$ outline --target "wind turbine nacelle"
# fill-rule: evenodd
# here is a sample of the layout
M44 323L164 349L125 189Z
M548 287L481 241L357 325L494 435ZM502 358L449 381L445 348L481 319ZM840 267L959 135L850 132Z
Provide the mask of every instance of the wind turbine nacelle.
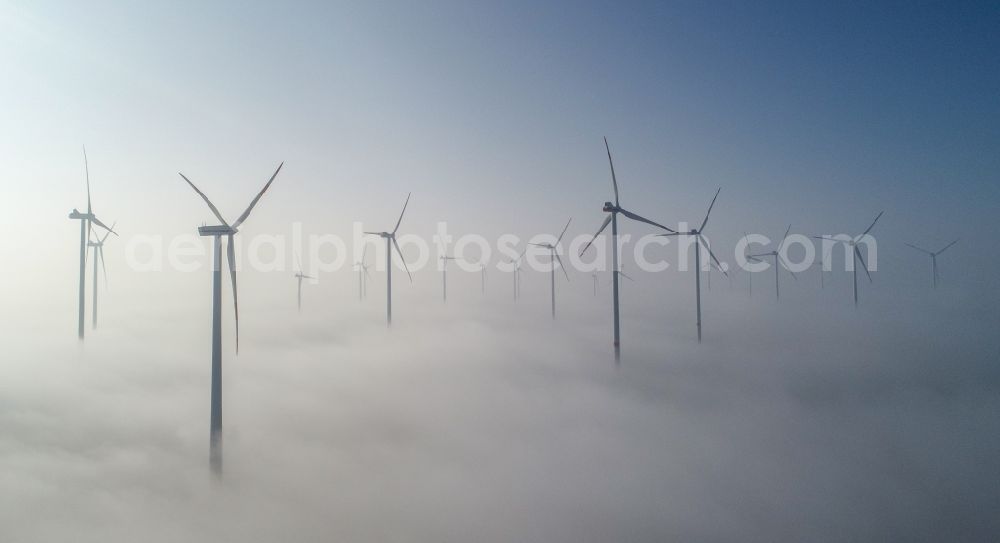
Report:
M606 212L612 212L617 210L615 206L614 206L612 202L609 201L604 203L603 211Z
M202 226L198 228L199 235L204 236L214 236L231 235L236 234L238 230L226 225L217 225L213 226Z
M95 217L93 213L82 213L77 210L78 209L74 209L69 215L69 219L88 220L92 219Z

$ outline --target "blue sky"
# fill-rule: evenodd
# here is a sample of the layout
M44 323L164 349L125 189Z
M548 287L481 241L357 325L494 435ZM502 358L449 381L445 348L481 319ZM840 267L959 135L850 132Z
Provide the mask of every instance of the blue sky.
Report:
M392 221L406 192L414 191L410 231L429 234L437 220L448 220L454 231L536 233L556 230L570 215L576 218L570 233L592 232L600 222L599 204L611 196L601 136L611 139L626 206L667 224L699 220L716 186L724 187L710 233L730 246L745 229L777 237L789 221L804 234L862 229L879 210L888 209L880 233L900 241L967 236L995 224L1000 138L998 8L992 4L569 3L307 4L13 3L0 10L5 45L0 58L7 82L0 90L9 115L0 136L15 178L33 180L14 220L56 229L46 216L82 202L80 144L90 146L95 198L131 232L180 232L207 218L175 173L182 170L191 177L229 214L236 215L279 160L287 161L281 180L248 227L274 231L300 219L317 231L346 232L354 219L382 228ZM160 203L154 212L135 203Z

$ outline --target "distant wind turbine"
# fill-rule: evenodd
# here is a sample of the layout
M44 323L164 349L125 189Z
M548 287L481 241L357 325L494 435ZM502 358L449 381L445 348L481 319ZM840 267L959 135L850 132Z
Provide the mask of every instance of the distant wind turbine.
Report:
M699 228L691 230L687 232L675 232L664 234L659 234L659 236L676 236L687 235L692 236L696 239L695 256L696 315L696 320L698 340L701 343L702 335L701 300L701 287L700 283L701 273L701 255L702 247L706 251L719 268L722 273L728 277L728 273L722 268L721 264L712 251L703 237L703 233L708 221L711 211L718 196L721 191L721 186L717 191L709 207L705 217Z
M522 271L520 268L520 263L526 251L526 249L514 259L508 259L508 263L512 265L513 287L513 300L516 302L519 296L519 282Z
M302 281L305 279L314 279L313 277L303 274L302 269L301 262L297 262L298 272L294 275L297 279L297 303L298 311L301 312L302 288Z
M93 247L93 255L94 263L93 277L92 318L92 328L96 329L97 325L98 289L98 269L97 267L99 259L102 268L106 286L107 286L107 276L103 248L105 242L112 232L116 223L113 223L110 230L104 233L103 237L99 237L97 241L88 241L88 246Z
M619 213L630 219L657 227L672 233L676 232L672 229L638 215L620 206L619 190L609 146L606 138L604 138L611 173L615 202L606 201L603 205L603 209L608 215L594 236L581 251L581 257L610 223L612 230L612 284L613 306L613 342L616 360L620 354L620 322L619 299L619 282L617 276L619 272L618 251L618 217Z
M456 260L456 258L449 256L443 255L439 257L442 264L442 284L443 288L442 292L443 296L443 301L446 302L447 300L447 274L446 276L447 262L450 260Z
M871 231L884 212L880 211L869 227L865 231L849 240L842 240L827 236L812 236L816 239L846 243L852 250L853 266L853 282L854 306L858 306L858 285L857 274L858 262L860 261L866 274L869 279L870 283L873 282L867 265L857 246L858 242Z
M239 227L248 217L255 206L270 186L280 171L282 162L268 181L237 220L230 225L223 217L214 204L183 173L179 174L204 201L221 224L213 226L202 226L198 228L200 236L213 237L213 296L211 398L210 427L210 465L213 472L220 474L222 467L222 383L221 294L221 236L227 236L227 259L233 293L236 353L238 354L239 322L234 239Z
M85 271L88 243L93 223L112 233L117 234L98 219L92 211L89 176L89 167L85 147L82 150L84 154L87 189L87 210L84 214L74 208L68 217L73 220L80 220L80 263L79 286L78 325L78 336L79 340L84 340L85 306Z
M358 273L358 289L359 301L364 299L366 297L367 281L370 277L368 265L366 263L366 255L368 244L366 243L363 249L363 253L361 259L355 263L355 269Z
M563 271L568 282L569 280L568 274L557 252L558 245L566 231L572 219L570 219L559 236L554 244L543 243L541 244L533 243L529 244L548 249L550 253L551 270L551 306L552 318L555 319L555 276L556 262Z
M909 243L904 243L908 246L930 256L931 260L932 282L933 288L937 288L939 280L939 276L936 258L942 253L960 240L956 239L936 252L930 251Z
M776 294L776 299L780 299L779 280L779 261L796 281L797 279L796 275L789 268L784 258L780 253L782 247L788 236L791 226L789 225L777 248L773 251L753 255L749 255L753 258L760 259L767 257L773 257L774 259L775 280Z
M745 231L744 238L744 257L747 261L752 262L760 262L762 261L748 254L749 244L748 235ZM748 278L748 297L752 297L752 278L753 272L746 270Z
M396 239L396 234L406 210L411 193L408 193L404 206L394 228L391 232L366 232L364 234L380 236L386 240L386 253L387 291L386 295L387 303L387 325L391 325L392 319L392 306L391 302L392 288L391 278L392 266L392 249L394 248L399 256L410 281L412 284L412 277L409 271Z

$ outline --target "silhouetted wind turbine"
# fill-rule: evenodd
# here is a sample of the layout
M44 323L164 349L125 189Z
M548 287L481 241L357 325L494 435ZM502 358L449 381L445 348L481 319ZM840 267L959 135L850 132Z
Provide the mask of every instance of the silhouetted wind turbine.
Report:
M842 240L827 236L813 236L814 238L829 241L846 243L852 249L853 269L853 281L854 305L858 306L858 296L857 265L860 260L871 284L873 282L867 265L857 246L857 242L871 231L884 212L880 211L869 227L865 231L849 240Z
M84 340L85 304L85 270L88 244L93 223L118 236L116 232L109 228L96 217L92 210L89 177L89 167L85 147L83 151L84 155L87 190L87 210L84 214L74 208L68 217L73 220L80 220L80 264L79 287L78 326L78 339Z
M570 219L559 236L554 244L543 243L541 244L533 243L529 244L548 249L550 253L551 270L551 304L552 318L555 319L555 271L557 261L565 276L568 282L569 280L568 274L557 252L557 247L568 227L572 219Z
M221 473L222 465L222 380L221 299L221 236L227 236L227 260L233 292L236 352L238 355L239 321L234 239L239 227L247 218L257 203L270 186L283 166L283 161L268 181L237 220L230 225L204 193L200 190L183 174L178 173L204 201L221 224L213 226L202 226L198 228L200 236L213 237L213 293L211 407L210 422L210 466L214 473Z
M447 283L446 274L447 262L450 260L456 260L456 258L449 256L443 255L439 257L442 264L442 284L443 288L442 292L443 296L443 301L446 302L447 300Z
M935 258L960 240L956 239L941 249L935 252L927 250L912 244L906 243L905 244L910 247L926 254L931 257L932 284L933 288L937 288L939 277L936 259Z
M391 232L365 232L366 234L380 236L386 240L386 249L387 293L386 297L387 301L387 325L391 325L392 319L392 307L391 303L392 287L391 279L392 263L392 250L394 247L398 254L410 281L412 284L412 278L398 244L396 240L396 234L406 210L411 193L408 193L404 206L394 228Z
M788 236L791 226L789 225L777 248L773 251L753 255L749 255L753 258L760 259L764 257L773 257L775 261L774 263L775 275L776 299L780 299L779 280L779 261L796 281L797 279L794 273L789 269L785 260L781 255L780 252L783 245Z
M674 230L620 207L619 190L609 146L606 138L604 138L611 173L615 202L606 201L602 208L608 215L594 236L581 251L581 257L610 223L612 230L612 283L613 305L613 343L615 350L616 360L620 354L619 284L617 275L619 270L618 253L618 214L620 213L626 217L636 221L645 223L673 233Z
M297 306L299 313L301 310L301 305L302 283L303 279L314 279L313 277L303 274L302 271L301 263L297 261L298 272L294 275L297 279Z
M712 209L721 190L720 186L709 207L705 217L699 228L691 230L687 232L675 232L664 234L659 234L659 236L674 236L689 235L695 237L696 243L695 257L696 263L695 277L696 295L696 320L698 340L701 343L702 335L701 302L700 280L701 272L701 251L703 247L719 267L720 271L728 277L728 273L722 268L721 264L709 247L702 234L707 223Z
M110 230L104 233L103 237L101 237L96 241L88 241L88 246L93 247L94 268L93 273L92 322L92 328L96 329L97 325L98 287L98 270L97 265L99 259L102 268L106 286L107 286L107 275L103 251L103 247L105 242L112 232L116 223L113 223Z

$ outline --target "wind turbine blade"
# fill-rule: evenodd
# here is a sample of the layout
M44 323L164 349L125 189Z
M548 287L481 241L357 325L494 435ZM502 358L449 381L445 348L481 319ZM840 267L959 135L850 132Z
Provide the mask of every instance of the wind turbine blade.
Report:
M689 234L686 232L669 232L671 233L662 234L658 234L655 236L662 237L668 237L684 235Z
M872 283L872 278L868 269L868 267L862 255L857 246L855 246L854 251L857 257L861 262L864 270L870 281Z
M404 258L401 252L401 250L394 236L392 239L392 243L395 248L397 253L399 256L400 260L404 267L408 275L410 281L412 284L412 277L409 270Z
M534 243L529 242L528 245L529 245L548 248L549 246L548 244L544 244ZM523 257L523 252L522 255Z
M748 258L757 260L762 257L772 256L776 253L765 253L761 254L747 255Z
M367 235L374 235L379 236L382 234L379 232L364 231L363 233Z
M103 244L98 247L98 255L100 259L105 283L105 287L107 288L108 284L106 267L105 262L103 251Z
M708 221L711 212L715 202L718 196L721 191L721 187L719 187L709 207L705 217L699 229L699 233L703 231Z
M89 163L87 157L86 149L84 144L83 148L83 152L85 161L85 170L87 190L87 204L88 202L87 210L88 214L92 213L91 198L91 194L89 178Z
M371 276L368 270L367 266L366 266L362 268L366 277L371 278Z
M393 234L395 234L399 227L408 205L408 202L412 193L408 193L408 195L403 208L394 229L392 231Z
M228 226L228 224L216 207L214 205L200 189L199 189L183 174L179 172L179 174L196 192L206 203L212 212L220 222L224 225Z
M118 236L117 232L114 232L113 227L110 228L94 216L89 222L96 224L101 227L108 231L108 233ZM88 238L89 240L89 235Z
M556 258L555 259L559 264L560 269L562 270L567 280L568 281L569 281L569 277L565 267L562 262L561 259L557 253L553 251L552 255Z
M787 260L783 258L780 254L776 254L776 259L780 259L782 265L789 274L797 281L797 276L789 267Z
M826 236L822 235L821 236L817 236L813 235L815 236L811 236L812 238L836 242L841 243L845 243L848 241L846 240L838 239L830 236Z
M904 242L904 245L906 245L921 252L931 255L935 254L932 252L909 243Z
M784 242L787 238L791 228L791 224L789 224L784 235L779 243L779 245L775 252L780 254L780 250L783 246Z
M700 244L703 245L708 252L711 258L716 264L718 268L724 275L728 277L728 273L723 269L720 262L711 250L700 234L699 233L697 237Z
M103 244L109 236L113 233L117 234L113 230L116 225L116 222L113 222L113 223L106 233L105 232L104 236L99 239L99 242Z
M869 227L860 235L863 236L869 233L877 222L884 212L885 211L880 211L880 212L876 217Z
M301 274L302 270L301 263L297 252L293 252L297 269L300 274Z
M956 243L960 240L956 239L943 248L935 253L935 256L939 255Z
M593 237L584 247L580 253L581 257L586 251L593 243L596 239L610 223L612 220L612 215L608 213L608 215L602 224L597 232Z
M282 162L268 181L261 190L251 202L248 207L232 226L234 228L238 228L240 224L246 220L254 207L263 195L268 189L280 171L284 163Z
M234 251L233 234L228 235L227 252L227 259L230 272L233 293L233 297L235 321L235 338L236 352L238 355L239 341L239 316L238 307L237 284L235 265L235 255Z
M366 256L368 245L366 242L363 248L363 252L361 261L362 265L364 265L366 258Z
M567 230L569 225L571 222L572 218L570 218L566 224L563 230L558 237L554 245L558 245Z
M615 204L617 208L620 204L619 199L619 190L617 182L614 168L609 146L606 137L603 138L605 143L611 171L615 196Z
M618 210L624 215L629 218L636 221L646 223L660 228L672 233L676 231L675 230L640 216L634 213L624 209Z

